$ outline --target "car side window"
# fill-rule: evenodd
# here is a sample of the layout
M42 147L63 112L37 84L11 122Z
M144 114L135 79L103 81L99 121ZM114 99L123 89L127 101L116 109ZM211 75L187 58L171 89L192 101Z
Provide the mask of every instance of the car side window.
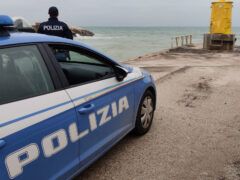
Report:
M91 56L91 54L87 54L86 52L83 52L79 49L73 47L67 46L59 46L49 45L52 50L62 69L70 85L76 85L91 82L108 78L112 77L114 75L114 71L112 67L106 63L96 57Z
M35 45L31 45L27 46L15 47L0 49L0 104L2 104L31 97L40 95L48 93L54 91L54 87L48 71L43 59L38 49Z

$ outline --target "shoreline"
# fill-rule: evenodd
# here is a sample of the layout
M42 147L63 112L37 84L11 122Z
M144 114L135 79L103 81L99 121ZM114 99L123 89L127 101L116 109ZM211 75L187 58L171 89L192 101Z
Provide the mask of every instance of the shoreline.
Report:
M182 48L184 47L176 47L174 48L162 49L162 50L150 53L148 53L142 56L140 56L136 58L132 58L125 60L120 60L119 62L123 63L126 62L132 61L136 61L140 59L145 58L154 57L162 54L167 53L172 50ZM202 44L203 43L197 43L195 44L189 45L187 46L183 46L186 47L201 48Z
M144 69L148 71L152 74L154 80L157 81L162 78L176 72L180 71L186 67L206 65L213 66L225 66L227 63L224 58L236 60L236 54L240 53L240 46L236 46L234 51L231 52L227 51L211 51L202 49L202 44L193 44L193 45L161 50L158 52L150 53L143 56L139 56L138 58L131 59L120 61L122 63L128 66L136 66Z

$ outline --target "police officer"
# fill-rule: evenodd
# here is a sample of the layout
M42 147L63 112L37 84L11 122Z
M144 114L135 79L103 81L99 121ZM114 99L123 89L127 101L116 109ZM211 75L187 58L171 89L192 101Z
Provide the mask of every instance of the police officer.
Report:
M65 23L58 20L58 14L59 16L58 9L55 7L50 7L49 10L49 15L50 17L48 21L40 24L39 28L38 29L38 33L49 35L50 35L67 38L69 39L73 39L73 36L71 31L67 25Z

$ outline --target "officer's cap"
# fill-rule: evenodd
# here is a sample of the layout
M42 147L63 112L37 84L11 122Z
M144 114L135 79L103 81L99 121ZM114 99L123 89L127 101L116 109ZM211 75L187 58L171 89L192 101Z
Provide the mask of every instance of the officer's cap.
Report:
M49 15L52 16L57 16L58 15L58 11L57 7L53 7L55 6L49 8Z

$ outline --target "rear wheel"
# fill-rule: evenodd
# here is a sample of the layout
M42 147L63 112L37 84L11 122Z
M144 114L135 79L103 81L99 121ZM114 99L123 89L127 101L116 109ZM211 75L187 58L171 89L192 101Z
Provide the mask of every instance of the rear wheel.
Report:
M135 129L132 131L136 134L139 135L143 135L147 133L151 127L154 114L154 106L155 100L154 96L151 91L150 92L149 90L145 92L140 102L140 104L138 108L137 118L136 120Z

